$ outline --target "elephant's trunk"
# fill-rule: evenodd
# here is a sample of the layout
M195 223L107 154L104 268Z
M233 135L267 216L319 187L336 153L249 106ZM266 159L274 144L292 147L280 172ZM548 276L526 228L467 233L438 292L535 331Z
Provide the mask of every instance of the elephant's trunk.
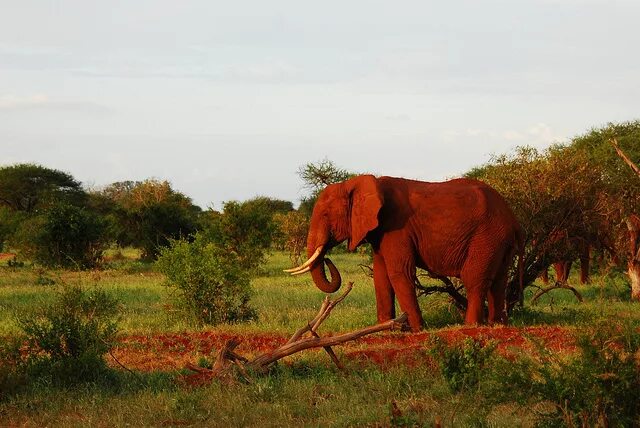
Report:
M326 293L335 293L341 286L341 277L339 271L331 261L330 259L324 258L324 254L318 258L317 262L312 265L310 272L315 285L322 291ZM330 270L331 281L328 280L325 269L325 263ZM311 248L307 251L310 257L313 253L315 248Z

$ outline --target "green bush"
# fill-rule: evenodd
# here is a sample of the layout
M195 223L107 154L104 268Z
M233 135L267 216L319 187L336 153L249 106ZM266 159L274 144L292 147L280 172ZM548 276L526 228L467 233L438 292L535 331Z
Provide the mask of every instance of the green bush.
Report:
M110 373L103 356L112 348L115 339L120 308L118 301L100 289L85 290L80 287L74 286L63 289L57 297L55 301L28 314L18 316L17 323L23 333L19 340L21 344L19 363L15 366L22 369L30 378L49 378L53 383L65 385L81 382L102 380L109 377Z
M108 246L109 240L107 223L99 216L83 208L65 204L55 206L38 216L32 217L22 222L10 243L19 249L22 255L48 267L60 267L84 269L94 267L100 263L104 249Z
M435 337L432 341L433 347L431 352L438 362L440 369L442 375L453 392L459 392L463 390L473 388L477 386L484 375L493 357L497 342L491 341L487 342L482 340L470 338L465 339L462 343L450 346L444 343L442 339Z
M159 270L167 276L167 286L177 289L184 307L200 322L210 324L245 321L255 318L256 314L249 304L251 292L249 272L241 265L241 259L236 253L208 240L205 235L197 233L191 243L183 240L173 241L169 247L161 249L157 264Z
M569 358L561 358L549 352L543 353L540 362L531 364L532 369L527 384L521 386L527 390L531 398L552 401L555 411L542 415L541 422L547 426L640 426L640 401L637 396L640 391L640 335L635 327L607 322L590 329L579 336L577 342L580 352Z
M244 202L230 201L225 203L223 212L209 211L206 217L206 226L203 232L209 241L214 242L220 247L236 254L240 265L245 269L255 271L265 260L265 253L270 247L277 233L277 227L273 217L273 213L266 204L249 200Z

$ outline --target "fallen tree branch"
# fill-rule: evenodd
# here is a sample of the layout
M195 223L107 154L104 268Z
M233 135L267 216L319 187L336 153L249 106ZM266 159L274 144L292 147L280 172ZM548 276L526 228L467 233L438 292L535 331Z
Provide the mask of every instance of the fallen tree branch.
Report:
M322 337L317 333L317 329L329 316L334 307L345 299L352 289L354 283L350 282L346 286L342 295L333 301L327 296L324 300L317 315L304 326L297 330L285 344L269 352L262 354L250 361L233 350L241 343L238 339L231 339L226 342L218 353L213 367L210 369L188 364L186 368L200 374L220 378L226 378L232 375L232 369L236 367L244 379L250 382L249 372L262 373L269 370L272 365L281 359L307 349L323 347L339 370L344 370L344 366L342 365L331 347L355 340L366 335L388 330L400 330L406 327L408 316L404 313L395 319L348 333L326 337ZM307 332L311 337L302 338Z
M440 293L447 293L451 298L453 303L459 311L466 312L467 304L467 299L459 291L464 287L461 285L456 287L449 277L428 273L429 278L437 279L443 282L444 286L423 286L417 277L416 277L414 282L417 289L419 290L418 297L425 295L429 295L437 292Z
M553 290L558 289L567 289L572 291L576 297L579 302L582 303L583 299L580 293L573 287L569 285L565 282L558 282L553 285L549 287L539 289L541 290L537 292L531 300L531 304L534 305L541 296Z

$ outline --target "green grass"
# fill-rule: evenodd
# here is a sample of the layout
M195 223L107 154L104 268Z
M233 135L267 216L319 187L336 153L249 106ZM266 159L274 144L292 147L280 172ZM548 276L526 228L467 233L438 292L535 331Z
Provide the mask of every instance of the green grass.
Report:
M399 366L383 370L373 366L354 365L347 361L348 375L338 372L317 352L304 353L265 377L259 378L252 384L215 382L208 387L186 388L176 381L178 373L156 373L132 375L119 371L120 382L112 386L86 385L68 389L58 389L46 384L31 385L27 390L0 404L0 425L49 426L174 426L183 425L206 426L430 426L438 415L445 426L533 426L533 409L512 404L497 406L469 390L456 394L451 392L439 374L429 365L415 369ZM0 338L18 333L13 316L52 299L62 283L101 287L122 301L123 317L120 325L122 334L150 334L171 331L213 330L240 333L276 332L287 336L315 315L324 296L313 285L309 276L291 277L281 271L290 265L286 254L274 253L253 283L254 295L251 302L258 312L258 320L250 323L203 327L189 325L175 307L169 288L163 286L164 278L145 265L124 258L117 261L117 269L92 272L43 272L29 266L15 269L0 266ZM629 302L628 283L623 275L617 274L609 278L594 277L592 285L575 287L585 296L581 305L569 291L555 290L539 300L538 304L516 312L510 322L517 326L555 324L578 327L590 325L598 319L640 320L640 306ZM336 308L323 327L323 331L342 332L375 324L375 299L372 281L358 265L368 261L363 255L335 254L332 259L340 269L344 281L354 281L352 294ZM460 318L443 295L420 298L423 314L429 328L438 329L459 324ZM54 285L37 285L42 277L53 279ZM401 417L392 417L391 402L400 409ZM528 300L536 290L528 289Z

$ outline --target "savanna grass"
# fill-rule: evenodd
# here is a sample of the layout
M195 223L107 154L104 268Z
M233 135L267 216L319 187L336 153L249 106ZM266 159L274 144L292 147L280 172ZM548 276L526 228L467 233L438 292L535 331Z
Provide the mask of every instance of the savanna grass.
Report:
M159 426L195 425L207 426L431 426L438 416L444 426L534 426L542 411L554 411L551 403L534 404L513 399L496 400L480 387L464 387L454 392L431 362L417 367L393 365L384 369L364 363L345 360L349 374L342 374L331 366L323 352L308 352L291 359L267 376L258 378L251 384L214 382L208 386L194 388L185 386L177 372L129 373L117 370L118 381L105 385L93 383L63 389L50 385L34 385L0 404L0 425L51 426ZM54 285L36 285L42 273L31 267L0 269L0 336L7 337L17 332L14 316L28 310L36 303L51 301L60 284L79 284L90 287L98 286L121 301L123 314L119 329L123 334L149 334L201 330L247 334L271 332L286 336L315 316L323 297L307 276L292 277L280 271L291 265L286 254L274 253L252 282L253 294L251 302L258 312L258 320L248 323L201 327L187 323L177 310L169 288L162 286L164 278L147 265L134 273L128 269L138 263L120 259L118 270L83 272L46 271L45 275L54 279ZM512 324L518 326L559 324L579 330L589 329L599 320L634 322L640 320L640 308L628 301L628 285L623 275L617 274L608 277L593 277L593 285L576 285L586 300L579 304L570 292L556 290L541 298L538 304L515 312L511 318ZM350 296L340 304L322 327L322 332L343 332L375 323L375 300L372 280L359 265L368 263L368 257L356 254L335 254L331 257L341 271L344 281L353 281L355 286ZM456 328L461 318L443 295L419 299L429 329ZM509 398L523 395L509 393L509 388L524 388L510 377L499 374L491 379ZM526 291L528 300L535 290L531 289ZM481 369L479 385L485 382ZM576 276L571 276L572 285L577 283Z

